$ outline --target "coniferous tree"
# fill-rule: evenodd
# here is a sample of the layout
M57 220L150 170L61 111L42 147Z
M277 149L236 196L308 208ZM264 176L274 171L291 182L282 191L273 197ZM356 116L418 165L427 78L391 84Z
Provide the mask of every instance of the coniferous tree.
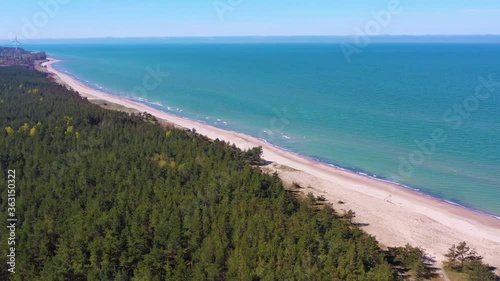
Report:
M463 242L461 242L457 245L452 245L448 252L445 256L449 258L448 259L449 263L453 266L453 265L458 264L461 271L462 270L463 271L466 263L469 262L477 260L482 260L482 257L475 252L475 250L470 249L470 248L464 240Z
M468 266L469 276L468 280L471 281L496 281L497 279L495 275L489 267L489 266L485 264L478 260L473 260Z

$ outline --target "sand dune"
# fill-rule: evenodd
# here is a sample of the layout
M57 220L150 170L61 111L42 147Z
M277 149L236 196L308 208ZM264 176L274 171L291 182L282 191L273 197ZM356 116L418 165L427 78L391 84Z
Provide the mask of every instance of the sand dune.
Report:
M298 182L303 188L304 192L312 192L316 195L323 195L339 213L352 208L356 213L356 222L360 223L365 231L375 236L383 244L389 246L401 246L407 243L424 248L428 254L440 263L444 260L444 255L450 246L461 241L466 241L484 257L484 261L500 269L500 220L492 217L471 211L418 193L387 182L381 181L340 169L298 155L271 145L259 139L235 132L227 131L160 111L140 103L111 95L92 89L66 75L55 70L51 65L55 60L43 63L48 71L59 77L59 82L64 83L89 99L100 99L142 112L147 112L159 118L189 129L195 128L197 132L210 138L228 141L243 149L259 146L263 147L263 158L274 163L262 168L272 172L276 171L285 183ZM345 204L338 204L341 200Z

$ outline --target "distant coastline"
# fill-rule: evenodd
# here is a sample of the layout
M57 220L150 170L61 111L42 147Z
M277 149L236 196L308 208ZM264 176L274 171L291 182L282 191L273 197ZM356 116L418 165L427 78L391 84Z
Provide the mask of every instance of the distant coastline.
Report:
M176 37L114 37L92 38L57 39L53 38L39 39L34 39L30 40L29 44L129 44L136 44L139 39L142 44L163 44L167 43L178 44L203 43L210 44L250 44L254 43L258 44L267 43L273 44L280 43L321 43L330 44L353 43L356 37L353 33L352 35L340 35L336 36L328 35L309 35L303 36L299 35L285 36L212 36L198 37L194 36ZM376 44L413 44L417 43L456 44L500 44L500 35L492 34L485 34L483 35L386 35L370 36L370 42ZM4 40L0 40L0 44L10 44L10 41Z

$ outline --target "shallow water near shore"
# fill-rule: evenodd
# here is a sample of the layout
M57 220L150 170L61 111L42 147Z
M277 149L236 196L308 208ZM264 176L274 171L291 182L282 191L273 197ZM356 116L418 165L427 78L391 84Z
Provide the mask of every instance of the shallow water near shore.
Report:
M442 199L495 215L500 215L500 88L495 83L485 84L477 96L476 89L491 77L493 81L500 81L500 45L461 45L413 44L371 45L353 57L351 63L347 63L338 44L176 44L74 45L25 46L27 49L47 51L49 55L64 61L53 66L93 87L110 93L135 99L162 110L222 128L236 131L261 138L273 144L315 159L382 179L390 180Z

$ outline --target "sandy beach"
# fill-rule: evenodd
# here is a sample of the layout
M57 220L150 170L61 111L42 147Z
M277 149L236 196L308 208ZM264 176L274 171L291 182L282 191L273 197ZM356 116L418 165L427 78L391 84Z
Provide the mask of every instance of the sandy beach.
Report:
M465 241L484 257L484 261L500 269L500 219L465 209L401 187L397 185L367 177L312 160L274 146L256 138L239 133L221 129L173 115L147 106L143 104L95 90L56 70L51 65L59 61L51 59L47 62L42 63L43 69L53 74L57 82L64 84L79 92L81 96L91 100L104 100L138 112L146 112L184 128L194 129L199 133L213 139L217 138L234 144L243 150L258 146L263 147L263 158L272 163L262 168L269 172L277 172L286 184L297 183L304 187L300 190L306 193L311 192L317 196L323 195L338 213L351 209L356 212L355 222L359 223L366 232L374 236L385 246L402 246L408 243L414 246L420 246L440 265L445 259L444 255L452 244Z

